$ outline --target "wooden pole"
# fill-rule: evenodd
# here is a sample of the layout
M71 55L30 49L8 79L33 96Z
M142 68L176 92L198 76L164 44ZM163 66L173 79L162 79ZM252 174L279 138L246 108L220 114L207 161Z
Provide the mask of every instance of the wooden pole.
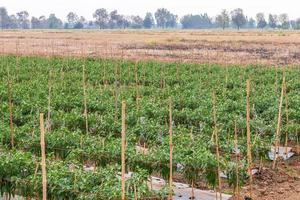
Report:
M170 161L169 166L170 170L169 183L169 200L172 200L173 192L172 184L173 184L173 152L173 138L172 140L173 134L173 127L172 110L172 101L170 97L169 102L169 137L170 155Z
M137 191L135 183L134 186L134 200L138 200Z
M136 105L138 111L139 109L139 97L140 99L139 92L139 86L138 71L138 62L136 62L135 65L135 74L136 88Z
M216 97L215 92L213 92L212 99L213 109L213 113L214 129L213 134L215 137L215 146L216 150L217 164L217 168L218 184L218 188L220 200L222 200L222 184L220 174L220 161L219 144L219 140L217 126L216 109ZM217 191L216 193L216 198L217 196Z
M125 149L126 151L125 147L126 143L125 132L126 127L125 126L125 119L126 105L125 101L122 101L122 114L121 112L122 123L121 140L121 163L122 167L121 171L122 185L122 200L125 200Z
M239 167L240 159L239 161L240 156L240 152L238 152L238 143L237 128L237 124L235 119L234 124L234 130L235 136L234 143L235 147L236 163L236 186L235 190L236 194L234 195L236 195L236 199L239 200L240 193L239 192Z
M287 156L288 152L288 148L287 150L288 142L288 132L289 120L288 105L288 97L286 93L286 83L284 83L284 90L285 102L285 106L286 122L285 138L285 153Z
M85 65L83 65L82 70L83 81L83 85L84 101L84 112L86 128L86 133L87 135L89 131L88 130L88 119L87 104L86 89L86 85L85 70Z
M51 131L51 95L52 85L51 87L52 82L51 80L52 76L52 72L50 69L49 74L48 89L48 106L47 121L47 131Z
M42 182L43 196L43 200L46 200L47 198L47 187L46 170L46 166L45 149L45 137L44 120L44 114L42 113L40 113L40 131L41 135L40 135L41 153L42 159L41 163L42 167Z
M246 97L247 104L246 108L247 112L246 116L247 132L247 156L248 168L248 172L250 183L250 198L252 198L252 186L253 182L252 175L252 161L251 144L251 138L250 121L250 88L251 90L250 80L247 80L247 99Z
M278 149L280 140L280 134L281 118L282 106L283 102L284 90L285 80L285 76L283 76L282 85L281 94L280 99L279 106L278 110L279 108L278 116L276 133L275 138L275 144L274 157L273 164L272 168L275 169L276 166L277 154Z
M13 120L13 111L12 94L12 84L10 79L10 75L9 77L8 84L8 102L9 106L10 120L10 142L11 148L14 148L14 137Z

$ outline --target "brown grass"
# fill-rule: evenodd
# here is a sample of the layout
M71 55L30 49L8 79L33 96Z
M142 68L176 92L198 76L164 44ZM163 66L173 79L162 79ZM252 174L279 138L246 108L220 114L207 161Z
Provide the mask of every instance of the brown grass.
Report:
M300 64L300 31L278 31L244 30L240 31L230 30L127 30L39 30L7 30L0 32L0 53L4 54L41 55L82 56L113 57L135 59L154 59L168 61L177 61L203 63L236 64L265 64L269 65L284 64Z

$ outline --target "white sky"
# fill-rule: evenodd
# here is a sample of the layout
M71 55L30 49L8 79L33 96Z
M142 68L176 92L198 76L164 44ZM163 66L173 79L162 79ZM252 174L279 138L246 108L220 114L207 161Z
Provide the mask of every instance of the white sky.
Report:
M254 16L258 12L264 12L267 14L272 13L277 14L284 13L288 13L291 19L300 17L299 7L300 9L300 0L0 0L0 6L6 7L9 13L12 14L22 10L27 10L31 16L49 15L50 13L54 13L63 20L65 20L67 13L71 11L83 16L87 19L92 19L92 13L98 8L105 8L109 11L116 9L122 14L128 15L132 14L144 16L147 11L154 12L157 8L164 7L171 11L171 12L181 16L185 14L199 14L205 12L214 17L223 8L230 10L238 7L244 9L245 14L249 16Z

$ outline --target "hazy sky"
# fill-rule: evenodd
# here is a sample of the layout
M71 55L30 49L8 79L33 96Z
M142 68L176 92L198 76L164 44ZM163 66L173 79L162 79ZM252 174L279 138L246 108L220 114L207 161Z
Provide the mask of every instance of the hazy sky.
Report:
M88 19L92 19L92 14L96 8L105 8L109 11L116 9L122 14L138 14L143 16L148 11L153 12L158 8L163 7L167 8L172 12L180 16L187 14L197 14L205 12L212 16L216 15L223 7L229 10L239 7L244 9L245 13L249 16L254 16L258 12L272 13L276 14L283 13L288 13L291 19L300 17L300 11L299 13L300 4L300 0L0 0L0 6L5 6L8 10L9 14L15 13L22 10L27 10L31 16L49 15L50 13L54 13L59 17L65 20L66 15L69 11L73 11L80 15L81 15Z

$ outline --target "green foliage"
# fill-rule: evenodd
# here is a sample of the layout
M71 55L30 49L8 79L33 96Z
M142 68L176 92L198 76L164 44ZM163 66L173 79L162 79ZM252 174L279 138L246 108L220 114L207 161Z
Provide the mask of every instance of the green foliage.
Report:
M48 191L48 199L119 199L121 186L119 175L121 159L121 101L126 100L126 164L127 170L133 171L135 175L127 180L126 191L128 197L133 197L135 185L139 197L146 197L161 194L165 194L163 190L158 192L150 191L146 185L147 177L156 172L168 180L170 168L169 164L168 99L172 97L173 107L173 172L182 173L187 182L203 180L213 187L217 184L217 164L214 144L211 138L213 128L211 96L214 90L217 98L216 104L217 124L219 135L221 170L229 173L229 185L236 185L235 164L231 158L233 148L234 126L233 120L237 121L239 149L242 155L246 155L246 98L245 83L247 79L251 79L251 95L250 99L251 109L252 153L254 159L264 158L274 138L283 69L258 66L241 67L237 66L223 67L216 65L206 65L166 63L151 61L135 63L131 61L116 60L61 58L25 57L4 56L0 58L0 101L0 140L1 144L0 161L0 193L20 194L26 197L36 197L41 194L40 144L39 113L44 111L47 128L51 124L51 131L47 129L46 141ZM295 67L285 68L289 106L289 139L296 140L300 128L300 94L299 69ZM10 146L10 137L8 95L7 88L9 79L12 83L13 121L15 150L7 150ZM88 121L88 134L86 134L86 122L84 117L82 70L84 64L86 68L86 78ZM136 146L142 140L148 148L147 154L136 152ZM245 174L246 164L241 159L240 184L246 179ZM91 172L84 171L83 163L96 165L96 170ZM51 85L50 120L48 122L48 93ZM287 123L283 120L282 134L286 129Z

